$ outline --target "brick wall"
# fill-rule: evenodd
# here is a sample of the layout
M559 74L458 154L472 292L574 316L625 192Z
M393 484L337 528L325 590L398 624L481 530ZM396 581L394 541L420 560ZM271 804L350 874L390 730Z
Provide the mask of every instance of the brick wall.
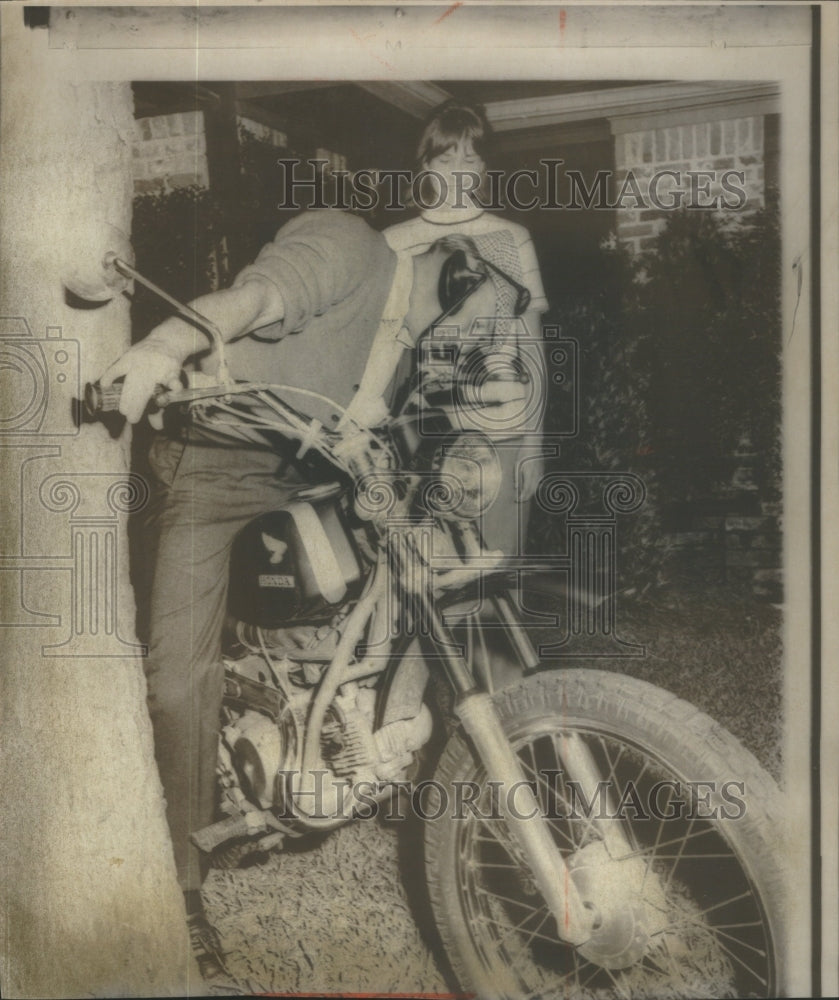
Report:
M191 111L136 120L136 138L133 145L134 185L136 194L170 190L174 188L192 186L207 187L209 182L203 112Z
M760 115L688 124L679 124L618 134L615 138L615 156L619 191L630 168L646 202L648 198L650 180L656 171L673 170L682 175L681 187L687 199L691 191L686 171L715 171L719 175L705 185L708 194L701 195L701 204L723 195L731 202L732 196L724 193L718 176L728 170L742 171L747 199L743 210L762 207L764 196L764 119ZM654 236L663 228L668 211L651 206L646 208L634 207L633 197L627 196L623 201L626 207L617 209L617 237L637 252L651 245ZM669 205L676 182L670 178L659 185L660 199Z
M269 144L278 148L285 148L289 145L286 133L243 116L238 116L237 121L240 129L252 136L260 142Z
M192 186L208 188L209 182L204 115L200 110L138 119L136 123L136 136L133 147L134 187L136 194L165 191ZM287 146L286 133L239 115L237 121L240 128L259 141L284 150ZM319 150L328 160L335 156L327 151Z

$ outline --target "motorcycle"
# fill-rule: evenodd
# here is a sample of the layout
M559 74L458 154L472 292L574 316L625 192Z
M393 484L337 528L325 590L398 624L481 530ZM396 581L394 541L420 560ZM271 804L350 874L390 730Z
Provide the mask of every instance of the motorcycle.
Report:
M709 717L659 687L612 672L562 666L542 654L539 638L559 600L553 579L508 568L498 553L487 553L477 526L499 476L494 443L478 431L457 431L425 381L416 379L398 410L374 430L348 420L328 429L288 402L294 387L226 380L160 393L156 402L168 419L187 419L199 432L269 446L295 441L298 461L330 466L334 478L301 489L289 503L252 521L237 539L231 559L231 602L218 773L223 819L193 836L196 844L222 862L281 847L286 839L331 829L406 794L425 822L425 871L432 910L452 968L463 988L485 997L771 997L784 990L784 877L777 859L778 789L749 752ZM119 385L105 390L89 385L85 404L92 415L117 407ZM414 783L433 733L443 731L446 739L430 780ZM498 681L498 662L507 666L504 684Z

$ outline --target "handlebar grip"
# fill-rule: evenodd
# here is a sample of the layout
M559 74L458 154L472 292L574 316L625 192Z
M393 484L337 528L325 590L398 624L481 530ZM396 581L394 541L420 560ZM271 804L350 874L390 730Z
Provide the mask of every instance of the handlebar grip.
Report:
M122 391L122 384L114 383L104 389L98 381L93 383L86 383L84 390L84 409L88 416L95 417L104 412L118 410Z
M86 383L84 389L83 407L88 417L96 419L102 413L115 411L119 409L123 386L122 383L114 383L107 387L103 387L98 381L93 383ZM165 406L170 394L166 386L158 384L151 401L161 407Z

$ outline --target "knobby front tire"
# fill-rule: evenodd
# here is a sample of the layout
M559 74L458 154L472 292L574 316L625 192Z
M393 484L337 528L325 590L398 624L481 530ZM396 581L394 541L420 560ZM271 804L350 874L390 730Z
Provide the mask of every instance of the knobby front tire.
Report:
M452 735L434 776L448 789L456 782L475 782L482 791L473 808L448 809L440 819L426 823L426 863L431 903L448 956L462 987L486 998L602 998L772 997L783 989L782 922L784 895L779 793L773 781L736 739L697 709L664 690L632 678L590 669L538 674L495 695L497 710L529 780L535 780L539 802L569 868L582 879L606 918L617 919L619 930L592 957L564 942L486 788L486 776L463 732ZM573 775L564 767L563 738L578 733L607 786L598 800L590 783L572 789ZM620 825L619 847L603 833L609 823Z

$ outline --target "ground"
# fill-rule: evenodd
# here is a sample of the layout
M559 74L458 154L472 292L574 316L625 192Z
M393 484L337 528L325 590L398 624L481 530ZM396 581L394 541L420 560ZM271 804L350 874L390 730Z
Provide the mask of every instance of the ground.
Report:
M426 908L419 832L407 824L373 819L346 825L317 843L299 844L235 871L213 870L205 887L206 907L222 938L231 975L239 988L251 994L266 993L442 993L458 989L448 977ZM645 657L609 661L609 666L668 689L703 709L736 735L778 781L781 767L781 731L780 610L722 591L711 594L684 590L639 603L618 603L618 635L646 646Z

